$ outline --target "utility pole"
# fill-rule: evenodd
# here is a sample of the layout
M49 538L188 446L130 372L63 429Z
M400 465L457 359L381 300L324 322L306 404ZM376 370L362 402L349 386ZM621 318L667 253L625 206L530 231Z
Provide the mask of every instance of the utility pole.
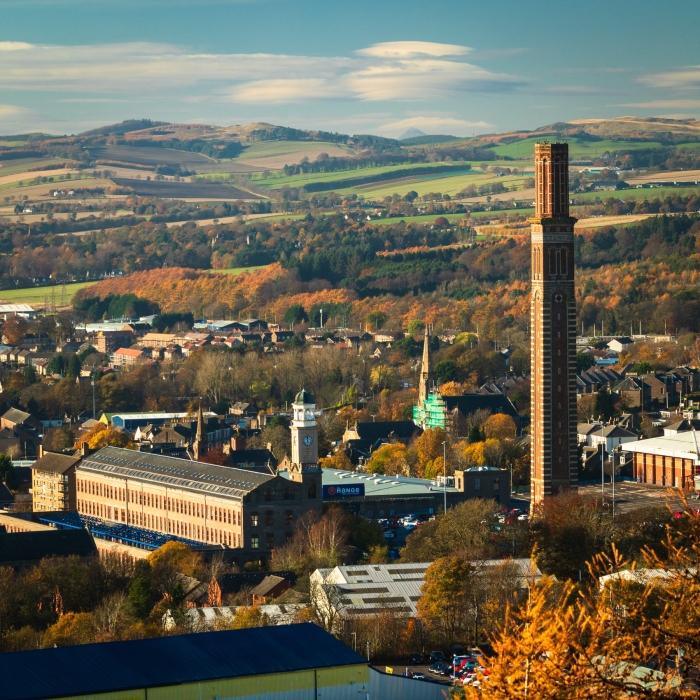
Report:
M446 515L447 507L446 476L446 441L443 441L443 459L444 479L443 483L444 501L444 512Z

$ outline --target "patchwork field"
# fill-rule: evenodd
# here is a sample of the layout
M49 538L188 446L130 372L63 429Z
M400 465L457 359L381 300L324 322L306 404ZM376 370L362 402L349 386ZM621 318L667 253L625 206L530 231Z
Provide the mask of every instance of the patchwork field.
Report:
M157 147L144 147L117 145L89 149L92 156L98 159L112 160L122 163L132 163L152 167L159 165L179 165L183 168L189 170L195 170L203 168L216 161L197 153ZM102 167L109 167L108 163Z
M121 187L130 187L136 194L144 196L152 196L168 198L204 198L233 200L246 199L261 199L258 196L229 185L215 183L197 182L192 183L186 182L143 180L115 178L114 183Z

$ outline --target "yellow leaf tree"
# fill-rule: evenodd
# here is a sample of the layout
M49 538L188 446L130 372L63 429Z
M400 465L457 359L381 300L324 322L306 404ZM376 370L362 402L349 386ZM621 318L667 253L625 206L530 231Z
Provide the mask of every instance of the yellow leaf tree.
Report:
M517 430L515 423L511 416L500 413L489 416L482 427L487 438L502 440L514 440L516 436Z
M393 475L401 474L402 475L407 474L408 469L407 454L406 446L401 443L390 444L384 445L373 452L371 458L367 464L367 471L371 473Z

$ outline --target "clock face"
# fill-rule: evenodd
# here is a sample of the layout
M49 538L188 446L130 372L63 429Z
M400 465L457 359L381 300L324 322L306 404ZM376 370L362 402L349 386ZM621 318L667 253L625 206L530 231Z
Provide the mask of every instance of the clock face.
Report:
M313 442L313 440L312 436L308 436L308 435L304 437L303 441L306 446L311 446Z

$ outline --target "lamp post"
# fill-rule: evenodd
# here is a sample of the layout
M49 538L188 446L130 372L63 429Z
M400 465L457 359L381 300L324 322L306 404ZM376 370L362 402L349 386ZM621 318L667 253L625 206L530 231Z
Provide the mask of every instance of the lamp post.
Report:
M602 503L604 503L604 480L605 476L604 471L605 447L605 442L603 441L601 444L601 471L602 479L601 483L602 489ZM602 437L605 441L605 436Z
M447 503L446 480L446 441L443 441L443 482L444 504L444 514L446 514L447 508Z
M93 411L93 420L96 420L96 409L95 386L95 381L94 372L91 376L92 395Z
M356 640L356 636L357 636L356 632L352 632L351 634L353 638L353 648L356 653L356 646L357 648Z

